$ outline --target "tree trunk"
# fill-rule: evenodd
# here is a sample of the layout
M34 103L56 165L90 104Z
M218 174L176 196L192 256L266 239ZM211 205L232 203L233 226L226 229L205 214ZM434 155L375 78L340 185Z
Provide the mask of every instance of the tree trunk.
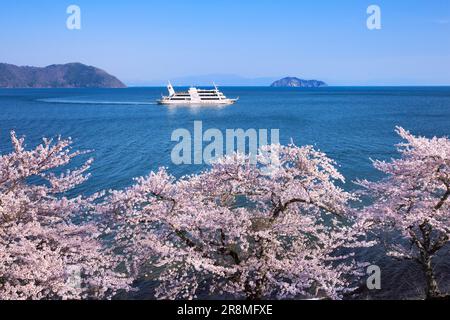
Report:
M431 240L432 227L426 219L419 227L422 235L422 239L421 241L415 238L416 244L419 248L421 257L420 261L425 274L426 284L426 299L432 299L440 297L441 295L435 278L432 264L433 248L434 247Z
M433 268L432 269L431 256L430 258L429 256L424 259L422 263L425 274L426 282L426 299L431 299L439 297L441 294L440 290L439 290L437 282L435 278Z

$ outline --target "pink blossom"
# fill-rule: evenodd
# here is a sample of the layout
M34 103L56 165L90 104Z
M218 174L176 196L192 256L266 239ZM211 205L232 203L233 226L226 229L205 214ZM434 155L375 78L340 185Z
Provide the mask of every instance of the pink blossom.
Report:
M386 174L387 178L379 182L359 181L360 185L367 189L369 194L373 196L375 200L373 204L364 210L365 221L375 229L398 231L407 241L403 243L394 243L388 246L388 252L392 257L410 259L418 262L423 268L427 282L427 297L433 297L440 294L434 275L432 261L434 255L448 243L450 232L450 208L449 204L450 188L450 140L446 138L433 138L417 137L402 128L397 127L397 132L406 142L399 144L398 149L401 154L401 159L394 159L389 162L381 161L374 161L375 168Z
M88 160L81 168L56 175L53 170L69 164L72 159L82 153L77 151L71 151L71 139L55 141L44 139L43 143L29 151L25 150L24 139L18 138L13 131L11 135L13 149L11 153L0 156L0 262L0 299L63 299L98 298L109 297L119 289L128 288L130 279L115 271L118 261L99 240L100 231L93 222L81 222L75 223L71 220L76 216L80 220L88 221L90 200L81 197L67 198L63 194L84 182L88 176L86 172L93 160ZM75 282L70 283L71 276Z
M138 273L150 262L163 269L158 278L160 284L156 297L172 299L178 298L191 299L197 297L198 289L208 290L210 294L229 294L236 298L258 298L327 297L335 299L342 298L343 293L350 291L353 278L361 275L361 265L354 260L353 253L355 248L372 245L364 240L364 231L353 225L352 217L348 213L347 202L355 197L339 188L334 182L344 182L344 177L335 169L335 163L324 154L309 147L271 145L261 152L258 158L258 165L253 165L248 155L236 154L222 158L215 162L211 169L196 175L186 176L177 180L163 168L145 177L138 178L135 185L123 191L112 191L98 210L113 215L115 237L118 245L128 256L130 271ZM278 154L280 163L267 174L266 152Z

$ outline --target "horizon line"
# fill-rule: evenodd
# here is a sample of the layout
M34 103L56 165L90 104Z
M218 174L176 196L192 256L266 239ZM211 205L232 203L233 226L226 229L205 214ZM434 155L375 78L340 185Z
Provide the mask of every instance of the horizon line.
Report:
M336 87L450 87L450 84L435 85L433 84L423 84L411 85L407 84L389 85L354 85L348 84L350 85L330 85L319 87L288 87L290 86L282 87L273 87L270 85L216 85L219 87L250 87L273 88L282 88L303 89L322 89ZM127 85L126 83L127 88L153 88L151 87L159 88L163 88L168 85ZM172 85L175 87L189 87L192 85ZM200 86L209 86L213 87L213 85L197 85Z

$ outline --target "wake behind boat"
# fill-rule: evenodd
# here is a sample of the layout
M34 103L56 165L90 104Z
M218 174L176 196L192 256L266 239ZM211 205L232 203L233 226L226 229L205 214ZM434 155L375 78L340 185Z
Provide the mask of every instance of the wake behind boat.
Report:
M167 87L170 96L164 96L159 100L156 101L160 104L169 105L179 104L182 105L190 104L197 105L227 105L235 103L239 98L232 99L227 97L220 91L214 83L214 89L200 89L193 87L189 88L188 91L180 92L176 92L170 82Z

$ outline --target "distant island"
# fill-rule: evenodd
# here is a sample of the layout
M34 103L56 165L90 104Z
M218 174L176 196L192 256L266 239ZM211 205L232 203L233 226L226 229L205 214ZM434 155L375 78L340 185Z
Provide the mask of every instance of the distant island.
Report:
M127 86L115 77L100 69L92 66L88 66L80 63L56 64L45 67L19 66L4 63L0 63L0 88L124 88Z
M300 87L309 88L326 87L327 85L325 82L317 80L307 80L301 79L294 77L286 77L272 83L270 87Z

